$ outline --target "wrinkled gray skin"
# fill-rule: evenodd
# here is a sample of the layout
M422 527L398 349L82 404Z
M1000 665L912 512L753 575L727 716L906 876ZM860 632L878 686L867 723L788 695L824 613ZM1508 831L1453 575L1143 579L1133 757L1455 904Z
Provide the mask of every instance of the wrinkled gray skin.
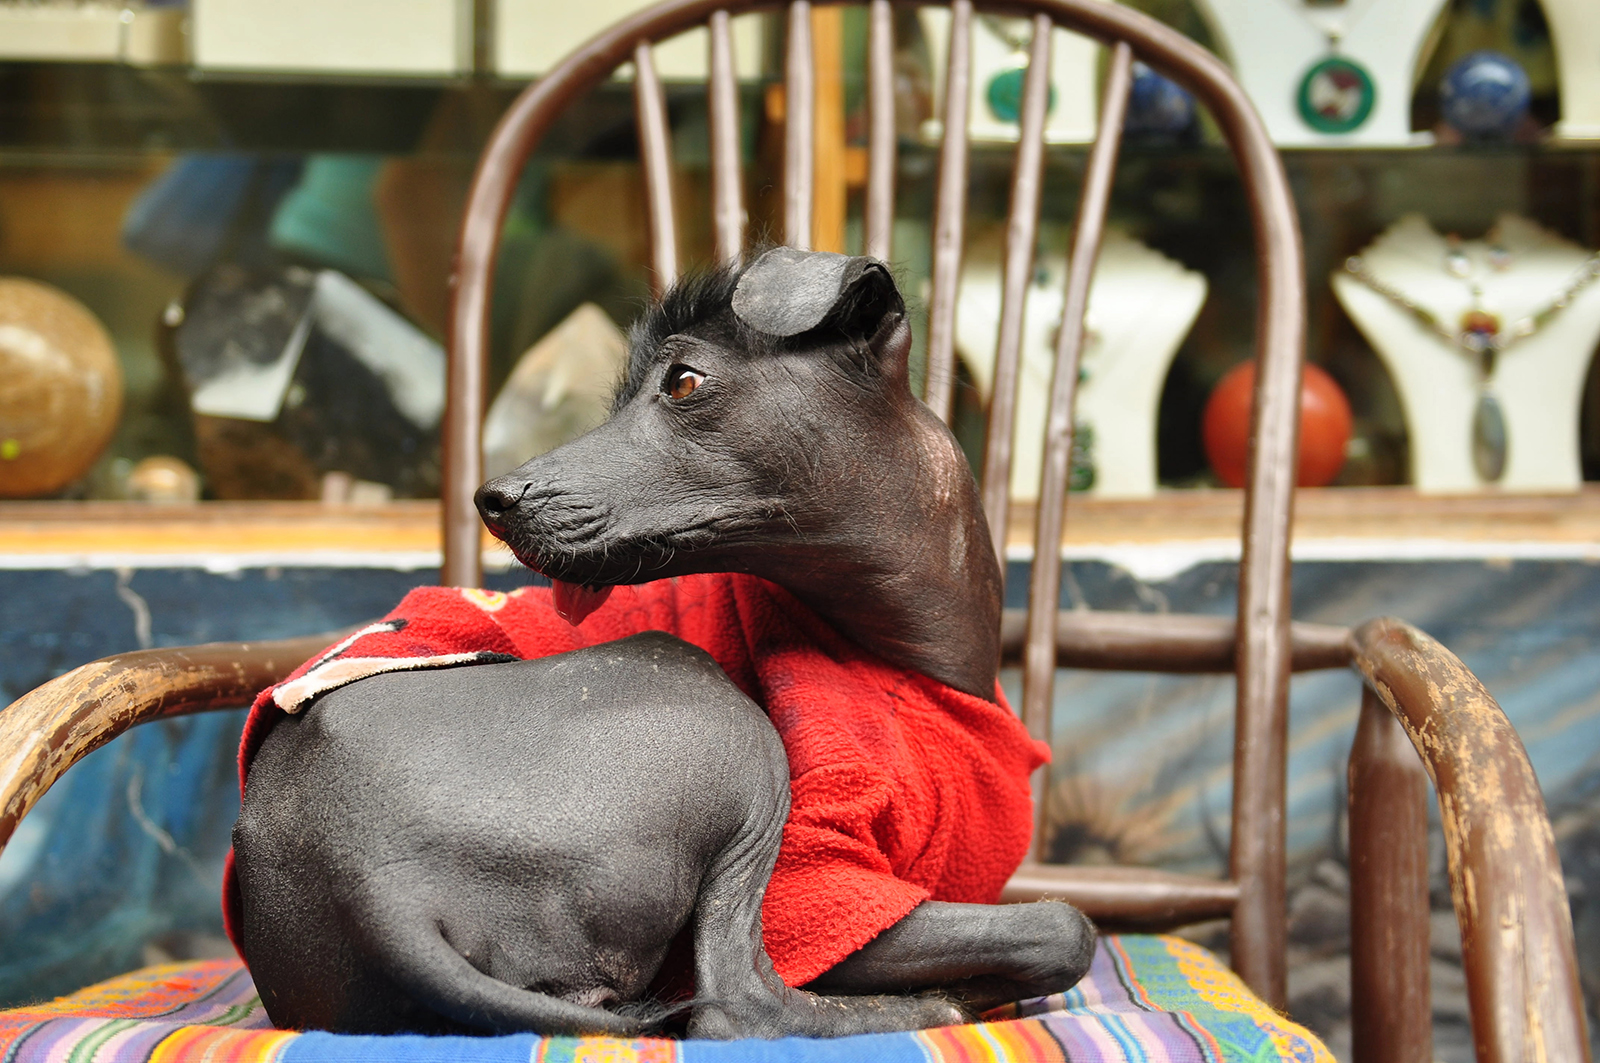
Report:
M653 632L555 658L376 676L342 688L274 728L253 762L235 839L246 958L275 1024L356 1032L451 1031L639 1034L660 1021L662 1009L637 1004L678 932L693 929L696 996L691 1036L839 1035L951 1024L992 1003L1067 989L1088 969L1095 931L1077 910L1056 902L1003 906L927 902L802 991L783 986L761 945L760 907L788 811L787 761L773 727L702 650ZM608 424L480 489L483 519L527 564L557 580L598 587L708 571L748 571L784 586L850 639L888 661L992 700L998 659L999 575L969 470L951 434L907 388L908 327L900 295L880 263L777 251L756 295L822 303L765 316L751 284L729 307L737 275L719 274L678 288L634 330L632 362ZM672 399L670 382L686 367L704 376L692 394Z

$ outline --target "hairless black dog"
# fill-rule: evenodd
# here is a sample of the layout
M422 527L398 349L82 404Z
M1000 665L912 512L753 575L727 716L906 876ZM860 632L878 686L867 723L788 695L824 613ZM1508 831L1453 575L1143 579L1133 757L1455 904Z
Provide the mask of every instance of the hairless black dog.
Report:
M762 945L761 905L789 809L789 769L775 728L705 652L659 631L539 660L377 675L326 693L306 713L279 721L256 753L235 835L244 955L275 1023L355 1032L448 1031L639 1034L662 1018L643 998L678 932L693 928L695 989L690 1035L716 1037L848 1034L949 1024L991 1003L1068 989L1088 968L1095 930L1067 904L977 905L928 900L800 991L783 985ZM635 328L630 366L607 424L481 488L477 502L487 525L526 563L554 580L556 607L577 621L614 586L702 572L745 572L779 584L849 640L890 664L993 701L999 653L999 570L968 467L950 432L908 389L910 333L902 300L884 265L873 260L776 248L749 266L681 284Z

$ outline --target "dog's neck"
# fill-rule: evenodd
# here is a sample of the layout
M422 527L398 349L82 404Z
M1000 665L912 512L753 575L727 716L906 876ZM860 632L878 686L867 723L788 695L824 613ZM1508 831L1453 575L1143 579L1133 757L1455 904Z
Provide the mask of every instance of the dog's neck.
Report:
M975 485L956 441L919 403L908 439L896 454L879 454L875 475L863 476L860 501L818 549L791 558L774 578L849 640L896 666L918 672L974 696L994 701L1000 649L1001 576Z

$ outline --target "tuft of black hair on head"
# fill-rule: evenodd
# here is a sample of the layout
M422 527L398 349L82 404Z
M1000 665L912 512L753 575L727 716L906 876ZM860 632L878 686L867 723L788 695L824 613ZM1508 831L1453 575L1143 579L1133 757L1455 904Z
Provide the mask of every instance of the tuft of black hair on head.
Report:
M818 330L782 339L748 327L732 309L733 297L744 271L741 265L726 264L717 268L685 275L642 315L629 330L630 355L627 369L612 398L613 415L634 399L651 382L656 353L673 335L688 334L758 357L767 352L814 342ZM905 303L887 266L870 270L828 314L822 326L852 342L869 341L881 323L885 308L905 314ZM744 261L754 264L770 247L753 248ZM871 373L873 367L867 363L856 368Z
M613 398L613 412L619 410L636 396L645 385L654 354L669 337L677 334L702 331L719 325L730 331L740 331L731 311L731 301L741 273L741 268L733 264L687 275L672 286L659 301L653 303L630 330L630 358L626 373Z

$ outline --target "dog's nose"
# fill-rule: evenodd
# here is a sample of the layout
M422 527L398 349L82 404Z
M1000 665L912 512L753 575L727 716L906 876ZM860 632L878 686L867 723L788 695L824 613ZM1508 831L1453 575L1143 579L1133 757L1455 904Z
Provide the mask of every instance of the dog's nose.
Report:
M508 477L501 477L489 481L480 487L475 494L475 503L484 521L492 527L502 525L506 515L519 504L528 487L528 483Z

